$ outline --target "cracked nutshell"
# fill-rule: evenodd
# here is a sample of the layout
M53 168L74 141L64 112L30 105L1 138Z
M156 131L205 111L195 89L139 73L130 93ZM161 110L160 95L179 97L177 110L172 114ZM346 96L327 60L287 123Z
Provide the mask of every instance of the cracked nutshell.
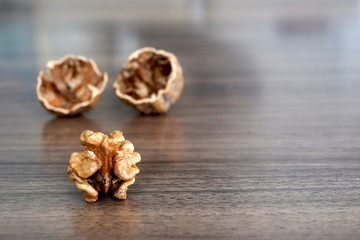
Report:
M106 86L108 79L107 73L100 73L94 61L81 56L77 57L70 54L58 61L49 61L47 64L47 70L48 76L47 78L41 70L37 79L37 95L39 100L45 109L54 114L61 117L67 117L77 115L89 111L94 108Z
M180 98L184 83L182 68L178 61L177 57L172 53L162 50L157 50L150 47L146 47L136 51L130 55L127 61L123 66L116 80L113 85L115 92L119 99L144 114L163 114L167 112L172 104L173 104Z
M108 136L100 132L94 132L90 130L82 131L80 138L81 145L83 145L82 152L76 152L72 153L69 161L70 165L67 170L70 180L75 181L76 187L84 192L85 200L90 203L97 201L99 193L105 193L112 192L113 196L118 199L126 199L126 192L129 186L135 182L135 177L140 171L136 164L141 161L140 153L134 152L134 147L132 143L124 138L123 133L119 130L111 132Z

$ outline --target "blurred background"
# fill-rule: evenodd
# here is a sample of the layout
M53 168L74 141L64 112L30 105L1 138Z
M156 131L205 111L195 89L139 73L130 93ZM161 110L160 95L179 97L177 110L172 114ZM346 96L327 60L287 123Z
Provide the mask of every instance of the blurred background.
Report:
M16 75L27 74L26 83L33 84L37 70L44 69L47 61L51 59L58 59L68 53L80 54L95 59L101 70L110 72L112 80L130 53L143 46L151 46L175 52L186 69L187 81L194 81L197 75L207 73L213 79L221 73L209 71L208 65L221 65L224 72L230 75L236 71L236 77L258 77L262 85L266 85L266 78L287 78L291 80L301 81L310 74L321 71L328 71L328 77L343 79L341 84L343 88L351 87L353 77L346 73L346 69L353 69L359 67L360 17L360 2L355 0L246 0L236 1L222 0L146 1L118 1L112 0L103 2L83 0L78 1L0 0L0 74L7 73L7 77L18 79ZM244 71L239 72L238 67Z

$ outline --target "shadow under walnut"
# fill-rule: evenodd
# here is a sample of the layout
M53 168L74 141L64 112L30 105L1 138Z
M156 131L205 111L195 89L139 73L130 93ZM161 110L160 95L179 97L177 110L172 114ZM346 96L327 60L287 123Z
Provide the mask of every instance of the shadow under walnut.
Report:
M86 202L97 202L99 192L105 193L112 192L114 197L120 199L126 199L126 192L129 186L135 182L135 175L140 172L136 165L141 159L140 154L134 151L134 147L132 143L124 138L123 133L117 130L109 134L108 136L100 132L95 132L87 130L80 135L80 141L83 146L82 152L76 152L72 153L69 161L70 165L67 170L70 180L75 181L76 187L83 191Z

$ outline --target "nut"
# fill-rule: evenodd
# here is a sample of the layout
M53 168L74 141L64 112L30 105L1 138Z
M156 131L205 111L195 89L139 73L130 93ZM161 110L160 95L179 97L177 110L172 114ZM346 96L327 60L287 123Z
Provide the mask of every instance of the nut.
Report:
M126 199L126 192L129 186L135 182L135 175L140 172L136 165L141 159L140 154L134 151L134 147L132 143L124 138L123 133L118 130L111 133L108 136L100 132L94 132L90 130L82 131L80 138L81 143L84 147L81 153L77 152L72 153L69 161L70 165L67 170L70 180L76 181L76 187L83 191L86 202L93 202L97 201L99 192L107 193L110 190L115 198L122 199Z
M162 50L157 50L153 48L147 47L136 51L129 56L127 63L123 65L122 69L113 85L117 96L124 102L145 114L161 114L167 112L171 104L174 104L180 96L183 88L183 76L182 69L175 55L169 52Z
M47 64L48 79L41 70L37 80L37 95L39 100L48 111L59 116L71 116L89 111L95 106L105 88L108 78L106 73L101 74L93 60L89 60L81 56L77 57L72 55L68 55L58 61L49 61Z

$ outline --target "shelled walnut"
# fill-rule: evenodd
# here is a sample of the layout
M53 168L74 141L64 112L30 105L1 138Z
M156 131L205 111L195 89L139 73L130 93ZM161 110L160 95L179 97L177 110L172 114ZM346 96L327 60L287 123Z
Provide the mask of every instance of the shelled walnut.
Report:
M48 77L47 78L41 70L38 76L37 89L37 95L39 100L48 111L59 116L71 116L91 110L96 104L105 88L108 78L106 73L101 74L93 60L89 60L81 56L77 57L72 55L68 55L58 61L48 61L47 66Z
M132 143L124 138L123 133L118 130L111 133L108 136L100 132L95 132L88 130L82 132L80 139L81 144L84 146L81 153L77 152L72 153L69 161L70 165L67 170L70 180L75 181L77 187L84 192L86 202L93 202L97 201L99 192L106 193L110 190L117 199L124 199L127 197L126 192L129 186L135 182L135 175L140 172L136 165L141 159L140 154L134 151L134 147Z
M182 69L175 55L169 52L162 50L157 50L153 48L147 47L138 50L131 54L126 64L125 63L114 84L116 95L123 101L143 113L148 114L159 114L167 112L171 104L174 104L180 96L183 88L183 76Z

